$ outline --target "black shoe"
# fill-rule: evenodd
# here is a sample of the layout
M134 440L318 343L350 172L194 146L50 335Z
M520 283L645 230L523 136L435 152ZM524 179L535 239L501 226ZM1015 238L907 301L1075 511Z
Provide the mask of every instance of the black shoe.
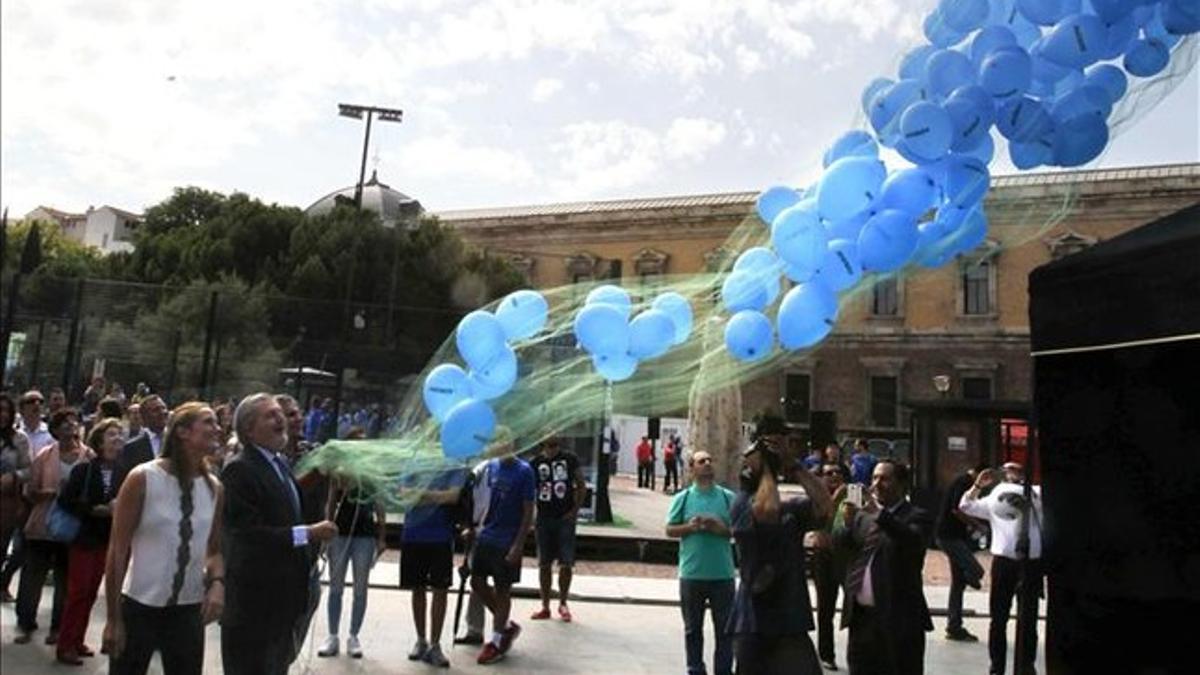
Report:
M475 646L482 645L484 640L482 635L467 633L469 634L454 638L453 644L471 645Z
M978 638L964 628L961 628L953 630L947 630L945 636L947 640L963 642L979 642Z

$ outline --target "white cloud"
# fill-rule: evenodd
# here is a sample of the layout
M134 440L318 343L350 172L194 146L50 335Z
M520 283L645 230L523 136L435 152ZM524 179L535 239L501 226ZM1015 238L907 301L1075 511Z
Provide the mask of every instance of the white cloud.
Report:
M765 64L761 54L757 51L739 43L735 49L735 58L739 71L744 75L750 75L765 69Z
M556 95L563 88L564 84L561 79L551 78L540 78L534 85L531 92L530 99L536 103L544 103Z
M482 181L512 186L522 186L532 184L536 174L530 161L516 152L496 146L465 142L456 132L442 135L429 135L402 145L398 153L406 163L418 168L416 173L424 180L452 180L464 186L472 181Z
M726 135L726 129L723 123L714 120L701 118L678 118L673 121L667 131L665 138L665 151L670 158L693 162L703 159L709 152L723 141Z

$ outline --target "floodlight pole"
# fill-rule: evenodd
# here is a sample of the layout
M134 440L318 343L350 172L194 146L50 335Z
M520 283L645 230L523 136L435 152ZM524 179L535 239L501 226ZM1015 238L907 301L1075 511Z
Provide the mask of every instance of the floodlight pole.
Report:
M369 147L372 122L375 115L378 114L381 121L402 122L403 110L397 109L349 104L338 104L340 115L360 120L365 112L366 120L364 140L360 166L360 174L355 191L355 205L359 211L362 207L362 195L365 178L365 169Z

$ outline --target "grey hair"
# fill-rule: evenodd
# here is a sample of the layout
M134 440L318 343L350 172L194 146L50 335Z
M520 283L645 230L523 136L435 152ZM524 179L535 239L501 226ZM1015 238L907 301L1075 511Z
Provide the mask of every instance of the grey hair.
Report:
M292 395L282 393L274 395L275 400L281 407L290 406L298 408L300 407L298 402Z
M274 398L272 394L264 392L259 392L246 397L238 404L234 414L234 428L239 440L244 444L249 436L251 427L257 420L261 404Z

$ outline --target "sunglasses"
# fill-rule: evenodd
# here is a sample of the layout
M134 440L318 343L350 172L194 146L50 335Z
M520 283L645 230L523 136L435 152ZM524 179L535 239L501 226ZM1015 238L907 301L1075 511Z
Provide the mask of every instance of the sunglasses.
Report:
M712 464L713 459L706 457L702 458L695 459L695 464L706 465Z
M22 401L22 405L30 405L34 404L41 405L45 400L38 398L33 399L27 399Z

